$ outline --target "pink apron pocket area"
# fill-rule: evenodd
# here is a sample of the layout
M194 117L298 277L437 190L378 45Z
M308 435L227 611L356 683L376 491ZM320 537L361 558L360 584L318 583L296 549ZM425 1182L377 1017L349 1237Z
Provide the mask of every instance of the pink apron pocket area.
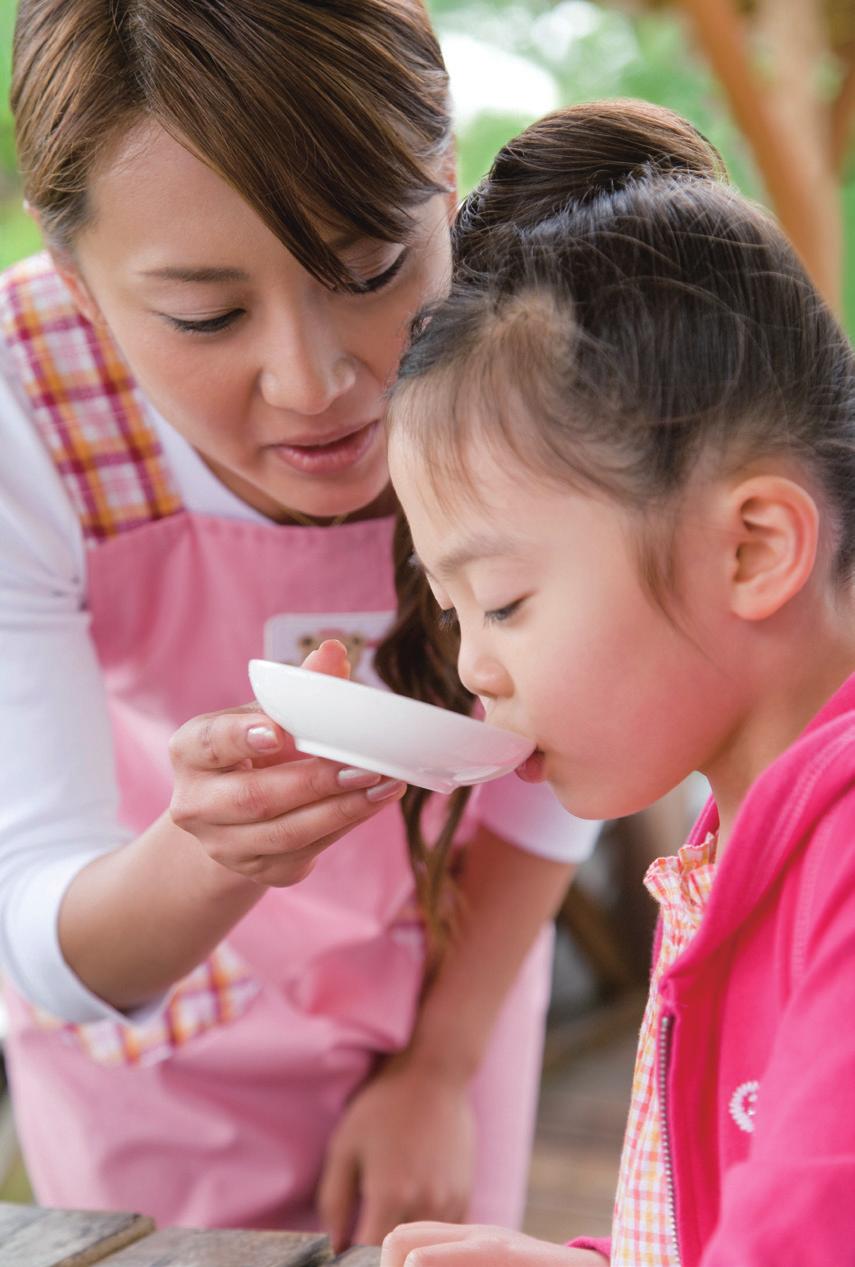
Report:
M233 1022L244 1014L261 987L244 962L226 943L222 943L208 959L179 983L163 1010L140 1025L124 1024L110 1020L81 1024L63 1022L38 1008L28 1007L32 1020L42 1029L55 1030L63 1041L81 1048L96 1063L107 1066L147 1066L168 1059L175 1051L213 1028Z

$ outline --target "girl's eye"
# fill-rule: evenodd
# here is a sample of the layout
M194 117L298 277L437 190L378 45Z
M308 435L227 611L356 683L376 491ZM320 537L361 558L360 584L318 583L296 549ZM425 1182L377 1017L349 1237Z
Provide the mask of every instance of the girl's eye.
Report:
M243 309L234 309L214 317L197 320L183 319L163 314L171 325L182 332L194 334L212 334L224 330L233 324L243 313Z
M454 608L440 609L438 616L438 622L441 629L446 630L450 630L455 628L459 625L457 614Z
M520 599L512 602L501 608L492 610L485 612L484 617L485 623L503 623L510 619L519 608L524 600Z
M389 285L401 270L409 256L409 248L404 248L390 267L378 274L355 284L352 288L352 293L361 295L374 293Z

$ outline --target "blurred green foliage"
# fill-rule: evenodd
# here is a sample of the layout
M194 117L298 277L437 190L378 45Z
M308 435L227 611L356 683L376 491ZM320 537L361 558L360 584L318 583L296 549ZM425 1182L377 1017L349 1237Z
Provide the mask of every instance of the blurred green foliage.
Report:
M689 117L720 149L737 184L751 196L763 198L763 190L748 150L704 61L695 54L679 20L671 13L633 14L577 0L431 0L427 0L443 40L461 36L525 60L553 80L556 102L573 103L602 97L637 96L666 105ZM14 0L0 0L0 267L37 248L37 231L21 209L21 196L15 181L12 127L7 103ZM535 116L518 108L486 109L462 122L458 130L461 192L468 190L483 175L497 149ZM849 330L855 333L855 170L843 193L847 232L846 307Z

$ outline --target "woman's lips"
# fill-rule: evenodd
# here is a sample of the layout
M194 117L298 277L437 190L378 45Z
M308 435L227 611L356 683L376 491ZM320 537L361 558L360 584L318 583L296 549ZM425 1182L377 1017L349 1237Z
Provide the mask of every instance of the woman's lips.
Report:
M516 775L525 782L534 783L539 783L546 780L545 755L538 747L515 771Z
M284 444L271 446L271 450L281 460L295 470L303 474L324 476L340 473L357 464L365 455L372 444L381 424L376 420L340 438L325 444L311 445L292 445Z

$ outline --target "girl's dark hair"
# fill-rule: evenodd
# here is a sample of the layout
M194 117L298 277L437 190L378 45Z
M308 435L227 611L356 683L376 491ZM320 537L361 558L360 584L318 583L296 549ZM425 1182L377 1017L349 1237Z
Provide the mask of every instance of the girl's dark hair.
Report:
M845 335L772 218L709 173L688 172L656 163L608 173L600 186L545 212L539 223L485 217L480 190L460 216L454 293L424 318L403 364L391 407L391 422L414 438L441 493L444 471L470 477L466 445L475 433L544 477L606 494L640 515L638 546L642 577L660 600L671 586L672 534L686 480L699 463L709 461L716 472L741 469L756 459L777 455L794 460L828 500L837 579L851 578L855 564L855 358ZM571 136L576 126L567 114L530 130L508 148L531 155L532 146L553 154L563 119Z
M453 234L458 274L462 265L477 269L483 249L488 267L492 258L492 231L512 226L526 231L571 205L581 205L604 193L619 189L635 176L648 171L681 172L723 180L728 178L722 156L689 122L671 111L643 101L618 99L573 106L545 116L503 147L486 176L459 209Z
M636 175L650 170L683 172L723 179L724 165L716 150L688 122L669 111L638 101L612 101L576 106L545 118L504 147L488 174L462 206L453 234L456 274L480 276L491 260L494 236L536 234L538 226L566 208L586 204L606 190L620 189ZM473 701L456 676L457 634L439 627L435 603L421 570L412 566L412 544L407 524L399 514L395 551L398 615L396 625L376 656L381 677L396 691L462 712L469 712ZM450 797L449 819L432 848L425 846L419 820L428 794L410 788L403 802L412 850L427 908L438 913L455 828L468 795L464 789ZM407 381L420 375L425 351L430 362L430 348L419 342L405 361L404 374Z
M395 243L405 237L414 207L439 190L436 161L449 144L448 82L441 54L421 0L19 0L14 42L11 99L26 195L51 246L69 248L91 213L87 194L94 167L111 146L140 120L154 119L232 185L308 271L328 285L353 285L353 279L319 233L319 222Z

